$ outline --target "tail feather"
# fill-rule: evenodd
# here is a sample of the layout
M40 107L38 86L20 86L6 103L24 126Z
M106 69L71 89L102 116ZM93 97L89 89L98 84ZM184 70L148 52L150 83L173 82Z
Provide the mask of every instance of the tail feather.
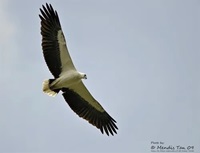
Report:
M45 80L43 83L43 92L50 96L55 97L60 90L60 89L51 90L50 88L50 84L56 79L48 79L50 80Z

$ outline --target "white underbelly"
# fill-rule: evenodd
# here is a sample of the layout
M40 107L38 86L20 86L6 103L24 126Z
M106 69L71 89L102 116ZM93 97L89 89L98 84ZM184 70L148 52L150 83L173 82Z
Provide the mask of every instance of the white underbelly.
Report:
M81 79L78 73L73 71L74 72L69 73L71 72L65 73L58 78L54 81L51 83L50 87L52 90L57 89L64 88L68 88L73 85L80 82L81 80Z

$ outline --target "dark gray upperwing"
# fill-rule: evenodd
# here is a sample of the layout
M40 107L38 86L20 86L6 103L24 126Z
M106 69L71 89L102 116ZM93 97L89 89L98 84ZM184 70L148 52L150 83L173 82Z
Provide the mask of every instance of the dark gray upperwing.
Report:
M41 20L41 26L42 44L43 53L45 60L45 61L50 71L56 79L57 77L58 79L60 72L61 74L61 61L60 56L59 45L57 39L57 35L59 30L61 30L61 26L60 23L59 18L56 11L54 11L51 5L46 4L46 8L44 5L42 5L43 9L44 10L40 9L41 13L39 16Z
M46 4L46 8L43 4L42 7L44 9L40 9L41 13L39 16L41 20L41 25L42 45L43 53L45 60L45 61L50 71L54 76L56 78L58 78L60 74L64 71L67 71L72 69L75 70L75 69L68 51L64 35L62 31L61 26L57 12L55 11L51 5L52 4Z
M83 118L85 119L91 124L97 127L102 133L103 135L104 131L109 137L109 134L114 135L115 132L117 134L116 130L119 128L115 125L116 122L103 108L97 101L89 102L88 102L84 99L77 93L71 89L67 88L65 88L61 90L64 92L63 95L64 98L70 107L78 116ZM93 103L97 106L100 105L100 106L103 110L101 111L96 108L92 105Z

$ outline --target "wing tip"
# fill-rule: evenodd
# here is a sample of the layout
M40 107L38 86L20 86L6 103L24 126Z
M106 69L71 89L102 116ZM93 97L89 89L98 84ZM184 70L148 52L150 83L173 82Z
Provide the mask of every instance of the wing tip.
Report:
M110 137L110 133L113 137L116 133L117 134L118 127L117 126L115 123L118 123L112 118L110 118L108 122L104 125L103 124L100 128L101 133L104 134L104 131L108 137L109 135Z
M41 13L40 15L39 13L39 16L42 22L43 21L45 20L48 21L49 25L50 23L53 24L55 26L57 26L57 28L61 29L61 25L59 19L57 11L55 10L54 9L50 3L48 4L47 2L45 7L45 5L41 5L43 6L39 9Z

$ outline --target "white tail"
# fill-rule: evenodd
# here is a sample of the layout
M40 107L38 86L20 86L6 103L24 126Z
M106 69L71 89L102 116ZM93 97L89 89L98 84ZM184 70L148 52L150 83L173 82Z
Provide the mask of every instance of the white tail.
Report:
M57 93L50 89L49 84L49 80L45 80L43 83L43 92L50 96L54 97L58 94Z

